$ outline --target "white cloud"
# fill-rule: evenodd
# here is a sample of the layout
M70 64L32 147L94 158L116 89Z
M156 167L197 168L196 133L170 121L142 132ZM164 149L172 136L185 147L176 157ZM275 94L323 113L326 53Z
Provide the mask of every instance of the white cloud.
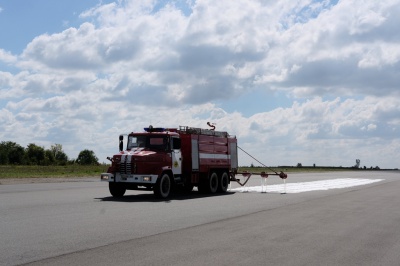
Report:
M77 28L72 27L58 33L39 35L28 44L21 55L15 55L0 49L0 61L20 70L15 72L0 72L0 98L8 101L2 101L0 139L12 139L22 144L29 142L48 145L59 141L75 158L82 147L92 148L103 159L118 146L113 140L121 133L139 130L149 124L176 127L180 125L204 127L206 121L215 122L218 128L237 135L240 143L268 164L285 164L296 165L301 159L303 164L352 165L355 157L372 164L395 166L393 159L399 150L400 105L399 100L400 39L397 34L400 6L399 1L325 1L220 1L198 0L186 4L182 1L173 1L164 5L157 1L146 0L134 1L125 0L103 5L98 5L80 15L84 22ZM240 109L232 113L222 109L218 103L226 103L257 90L280 91L294 104L269 107L264 111L245 117ZM255 98L248 106L265 105L266 99ZM23 134L15 136L15 132L26 132L35 131L29 140ZM380 150L380 157L369 151ZM252 162L242 157L244 164Z
M118 73L131 73L124 77L127 82L132 75L136 82L167 91L178 84L185 90L185 96L179 98L185 103L201 103L228 95L223 89L239 93L257 86L292 87L304 87L302 95L329 94L345 85L348 94L360 94L365 76L370 78L372 70L378 78L389 79L388 85L398 84L398 78L394 73L399 63L400 46L390 41L393 22L397 5L393 2L360 4L350 1L343 1L332 7L329 1L319 2L302 1L287 3L273 3L263 4L257 1L237 1L228 5L224 2L212 3L204 0L194 3L192 15L186 16L173 5L168 5L154 13L155 1L124 1L96 7L82 14L81 18L94 19L94 23L84 22L78 29L70 28L58 34L40 36L34 39L23 53L20 65L31 69L47 67L54 69L95 71L108 73L110 77ZM387 93L398 93L390 86L385 89ZM377 86L380 82L374 81L372 85Z
M364 100L342 100L338 98L333 101L322 101L320 97L301 103L295 103L289 108L280 108L270 112L262 113L253 116L248 119L243 118L240 120L236 119L237 123L241 127L241 131L238 135L240 143L250 150L260 158L266 158L266 163L275 165L282 164L296 165L295 159L302 160L303 165L311 165L316 162L318 166L329 162L334 165L352 166L353 159L361 157L363 161L383 165L390 160L390 156L396 156L392 151L381 153L378 159L374 152L369 152L367 150L382 149L388 145L393 145L393 139L399 139L394 135L400 133L400 123L393 123L390 116L381 115L381 110L375 107L383 104L387 101L400 103L399 100L369 98ZM355 156L346 162L342 159ZM393 148L398 151L400 147Z
M16 62L17 60L16 56L12 55L11 53L0 48L0 62L3 62L7 64L11 64Z

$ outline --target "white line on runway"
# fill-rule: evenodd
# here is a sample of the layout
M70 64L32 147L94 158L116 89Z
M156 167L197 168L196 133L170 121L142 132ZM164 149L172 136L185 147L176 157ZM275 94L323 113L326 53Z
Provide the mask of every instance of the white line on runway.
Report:
M232 189L229 191L238 192L265 192L294 193L299 193L304 192L325 190L345 188L364 185L371 184L377 182L383 181L385 179L364 179L346 178L341 179L336 179L316 181L311 182L291 183L286 183L286 188L284 184L276 185L267 185L265 191L265 186L262 191L262 186L243 187Z

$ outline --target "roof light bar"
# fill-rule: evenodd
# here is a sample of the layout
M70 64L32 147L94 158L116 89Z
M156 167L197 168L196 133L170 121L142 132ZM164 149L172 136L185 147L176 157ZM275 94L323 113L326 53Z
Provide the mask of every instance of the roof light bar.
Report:
M154 127L150 125L149 127L143 129L147 132L165 132L166 130L165 128L157 127L159 128L154 128Z

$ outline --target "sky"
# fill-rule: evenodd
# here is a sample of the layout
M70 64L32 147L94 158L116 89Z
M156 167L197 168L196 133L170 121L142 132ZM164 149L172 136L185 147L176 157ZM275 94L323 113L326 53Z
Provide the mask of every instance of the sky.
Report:
M25 147L31 142L47 148L56 143L62 145L69 158L76 158L82 149L93 150L101 162L107 162L106 157L118 152L118 135L141 130L149 125L165 127L189 126L207 128L207 122L216 123L216 129L236 136L240 147L268 166L288 165L353 166L359 158L361 167L399 168L400 138L400 16L400 0L345 0L341 1L317 0L272 1L264 0L213 1L209 0L120 0L116 1L82 0L59 1L47 0L0 0L0 141L13 141ZM239 151L239 165L260 165L253 159Z

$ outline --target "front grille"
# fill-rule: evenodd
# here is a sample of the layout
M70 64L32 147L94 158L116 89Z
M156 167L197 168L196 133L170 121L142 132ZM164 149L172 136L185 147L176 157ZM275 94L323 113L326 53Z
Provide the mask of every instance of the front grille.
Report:
M121 162L120 167L120 173L123 174L131 174L132 172L131 162Z

